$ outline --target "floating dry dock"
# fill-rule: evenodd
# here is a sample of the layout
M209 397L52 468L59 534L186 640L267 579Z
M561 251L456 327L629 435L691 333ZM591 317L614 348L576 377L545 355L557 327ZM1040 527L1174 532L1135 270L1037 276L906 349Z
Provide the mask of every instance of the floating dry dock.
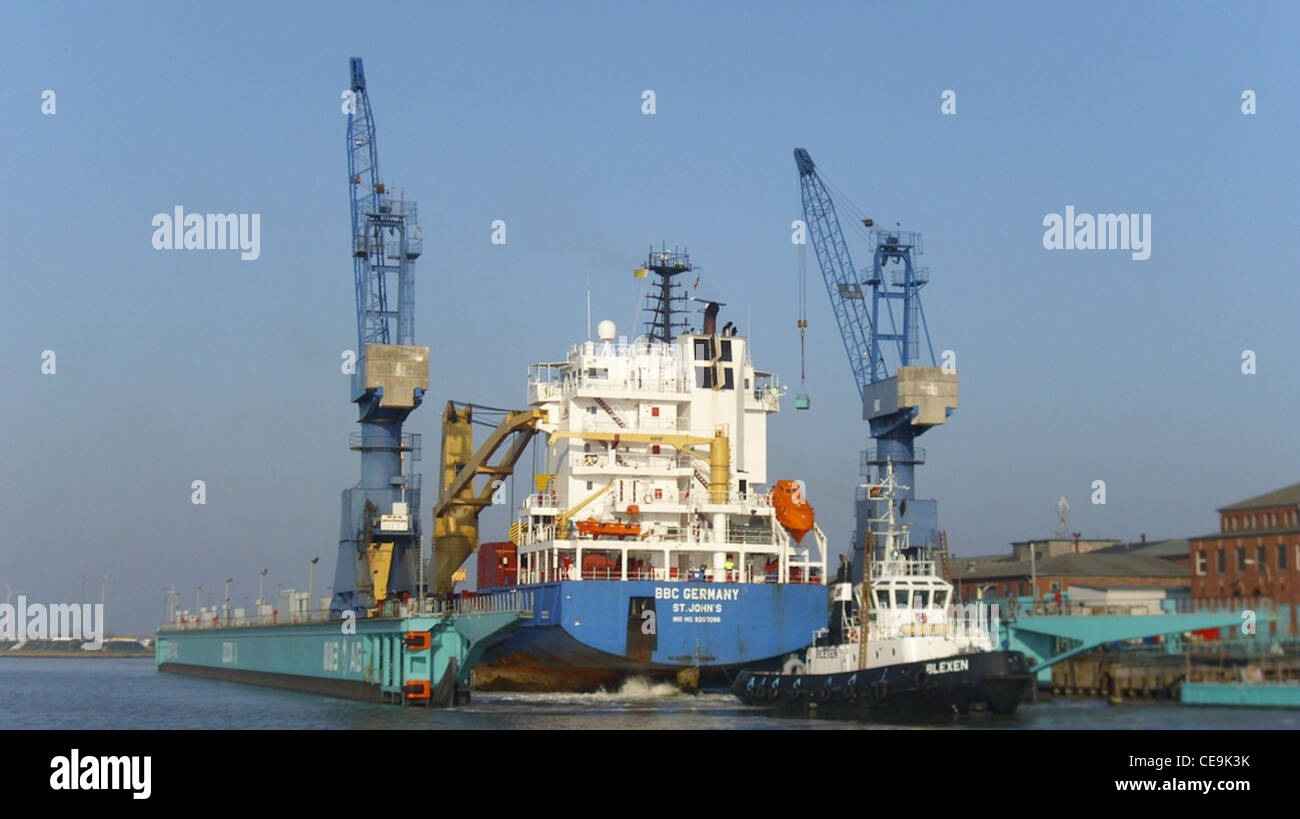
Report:
M1202 705L1275 707L1300 709L1300 683L1204 683L1184 683L1181 688L1181 700L1183 704Z
M399 616L310 622L300 615L296 622L272 623L269 618L253 618L256 622L182 620L163 627L157 634L156 661L160 671L378 702L443 706L468 702L470 694L470 671L488 644L514 630L532 615L516 601L485 598L427 605L424 612Z

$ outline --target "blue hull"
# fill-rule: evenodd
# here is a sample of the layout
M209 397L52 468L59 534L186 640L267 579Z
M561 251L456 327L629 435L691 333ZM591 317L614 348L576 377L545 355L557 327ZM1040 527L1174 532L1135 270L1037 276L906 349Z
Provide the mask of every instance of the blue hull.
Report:
M675 679L680 671L699 668L702 685L727 685L739 668L768 668L810 644L813 632L826 626L828 600L826 586L810 584L749 584L582 580L511 587L507 590L484 590L481 594L505 591L530 595L534 619L487 648L474 673L475 686L485 690L584 691L615 687L625 678Z

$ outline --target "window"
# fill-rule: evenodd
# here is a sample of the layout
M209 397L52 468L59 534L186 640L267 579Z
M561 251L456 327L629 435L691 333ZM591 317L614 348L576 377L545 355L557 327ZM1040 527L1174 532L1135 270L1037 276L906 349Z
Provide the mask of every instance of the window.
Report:
M597 413L597 407L593 405L593 406L588 407L588 410L589 414L594 415L598 414Z
M1259 546L1257 549L1256 562L1257 560L1256 570L1263 572L1266 565L1266 552L1265 547Z
M709 361L712 357L709 348L709 343L707 339L696 339L694 343L694 357L696 361Z
M593 488L593 482L589 480L586 484L587 491L588 490L592 490Z
M894 594L895 608L907 608L909 593L906 589L901 589L899 590L895 590Z
M1199 576L1205 576L1207 564L1206 554L1204 550L1198 550L1196 554L1195 564L1196 568L1196 574Z
M1051 582L1049 587L1049 591L1056 592L1061 590L1059 582Z
M939 608L944 608L947 604L947 596L948 594L947 590L939 590L935 592L934 605Z
M728 362L732 360L732 345L730 340L723 340L720 342L721 346L721 353L720 360Z
M701 389L712 388L713 384L713 375L712 370L708 367L696 367L696 387Z
M1216 550L1217 558L1217 572L1221 574L1226 572L1226 549L1221 548Z
M730 390L734 389L734 372L732 368L729 367L724 370L724 378L723 389Z
M586 453L589 453L591 451L591 447L590 443L584 443L584 450L582 450Z
M1240 572L1245 571L1246 567L1246 550L1243 548L1237 548L1237 570Z
M1283 571L1287 568L1286 553L1286 547L1281 545L1277 546L1277 569Z
M929 591L918 591L913 594L913 607L920 609L928 608Z

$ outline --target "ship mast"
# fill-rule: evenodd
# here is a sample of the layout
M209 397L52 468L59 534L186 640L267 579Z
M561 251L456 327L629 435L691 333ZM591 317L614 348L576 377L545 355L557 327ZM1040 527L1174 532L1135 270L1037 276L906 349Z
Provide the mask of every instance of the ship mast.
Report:
M648 316L645 335L650 341L673 342L676 337L687 330L687 323L685 318L687 298L683 291L685 287L673 281L676 277L693 269L688 252L668 251L662 247L660 251L651 250L641 271L652 271L658 278L647 295L646 310Z
M885 525L883 530L884 540L884 565L888 574L891 559L896 549L900 533L895 520L894 500L897 488L910 489L897 484L892 458L887 458L884 472L879 484L865 484L867 500L885 503L885 515L880 519ZM864 537L865 556L859 609L860 615L859 650L858 667L861 671L867 667L868 632L871 610L871 586L873 578L873 565L878 533L868 524ZM905 560L908 547L906 542L907 528L905 523L902 528L904 544L901 555Z

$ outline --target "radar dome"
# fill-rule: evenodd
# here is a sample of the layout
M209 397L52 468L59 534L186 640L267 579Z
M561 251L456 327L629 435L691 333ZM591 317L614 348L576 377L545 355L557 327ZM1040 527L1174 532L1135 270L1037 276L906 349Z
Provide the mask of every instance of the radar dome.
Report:
M616 335L616 326L614 322L609 320L602 320L597 327L598 338L603 341L611 341L615 339Z

